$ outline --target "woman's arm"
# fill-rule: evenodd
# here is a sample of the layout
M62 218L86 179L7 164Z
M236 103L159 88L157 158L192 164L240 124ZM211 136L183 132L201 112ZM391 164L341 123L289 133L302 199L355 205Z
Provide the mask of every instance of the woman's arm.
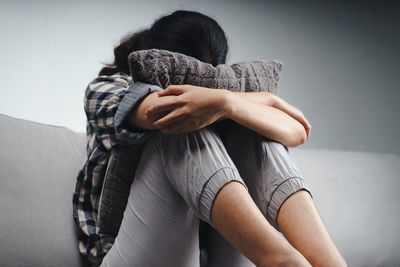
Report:
M288 147L294 147L305 143L307 139L307 133L303 125L298 121L286 113L274 107L274 104L268 105L263 104L262 102L252 101L245 97L241 97L240 95L227 90L226 95L227 102L226 109L226 117L231 119L244 126L266 137L279 142Z
M227 90L213 89L191 86L174 86L168 88L162 92L149 94L132 112L130 119L130 123L136 127L148 129L159 129L165 133L177 133L190 131L199 129L217 120L225 118L230 118L243 125L269 138L277 141L287 146L296 146L305 142L306 138L306 131L302 124L284 112L274 107L277 97L265 92L249 93L234 93ZM176 95L164 95L166 94L178 94Z
M290 116L302 124L306 131L307 139L309 138L311 130L311 126L307 119L304 115L302 111L301 111L296 107L290 104L278 96L272 93L268 92L234 92L234 94L238 94L239 96L244 97L249 100L254 102L273 107L282 111Z
M146 115L145 112L147 109L155 105L160 105L164 104L173 100L177 96L158 96L157 92L153 92L145 96L141 102L136 103L135 107L131 111L129 117L128 115L127 123L129 126L144 129L160 129L152 124L152 123L168 114L170 111L165 112L161 112L157 114L153 115Z
M177 86L169 87L163 91L151 93L145 97L142 101L137 103L131 111L126 122L128 127L147 129L159 129L164 133L180 133L192 131L202 128L212 123L217 120L224 119L225 109L221 106L222 94L227 90L212 89L187 85L183 86ZM178 132L177 127L181 129Z

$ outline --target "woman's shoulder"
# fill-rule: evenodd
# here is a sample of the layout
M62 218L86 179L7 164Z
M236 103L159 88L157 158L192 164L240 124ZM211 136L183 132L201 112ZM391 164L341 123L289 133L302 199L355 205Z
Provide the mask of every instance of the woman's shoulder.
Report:
M90 99L97 101L104 100L104 97L109 96L107 97L112 97L112 95L119 92L126 91L129 87L133 85L133 80L131 76L123 72L119 72L111 75L105 75L99 76L92 80L87 86L85 92L85 98Z
M131 76L130 75L123 72L117 72L117 73L110 75L102 75L95 78L89 83L89 86L99 85L97 84L102 83L106 84L109 83L113 83L121 85L128 85L133 83L133 80Z

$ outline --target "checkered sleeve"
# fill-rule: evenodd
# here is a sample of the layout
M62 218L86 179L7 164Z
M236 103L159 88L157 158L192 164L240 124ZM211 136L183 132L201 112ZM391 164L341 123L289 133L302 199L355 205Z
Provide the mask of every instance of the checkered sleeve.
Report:
M85 92L84 105L88 122L97 138L104 146L108 150L117 144L141 144L147 140L156 130L142 129L131 127L128 128L123 125L129 113L132 108L151 92L162 91L160 87L139 82L133 83L130 76L122 73L118 73L111 76L99 76L88 85Z
M73 196L73 217L75 222L82 231L79 241L79 251L88 258L91 263L98 264L113 244L115 237L108 234L101 234L98 219L99 206L104 176L109 160L110 151L117 144L131 144L141 146L156 130L149 130L132 127L125 127L125 122L131 111L141 100L151 92L162 91L160 87L137 82L133 83L131 75L120 72L110 76L100 76L90 82L85 91L84 108L87 118L87 158L78 175Z

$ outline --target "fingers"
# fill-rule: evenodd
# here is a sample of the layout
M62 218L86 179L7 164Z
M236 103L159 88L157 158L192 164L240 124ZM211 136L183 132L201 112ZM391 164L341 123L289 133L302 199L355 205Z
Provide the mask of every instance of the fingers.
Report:
M171 99L170 101L154 105L145 110L145 114L149 116L150 115L152 115L161 112L172 110L183 104L181 103L175 99Z
M188 116L188 114L180 114L179 110L175 110L177 109L174 110L164 117L152 123L153 125L154 126L158 128L163 128L168 126L175 122L180 121L178 120L186 119Z
M310 134L311 128L311 126L307 119L304 115L299 109L294 106L290 104L291 110L289 110L289 115L290 115L295 119L301 123L305 129L306 130L307 138L308 139ZM292 114L294 115L291 115Z
M309 138L312 126L310 124L304 115L302 115L302 121L303 121L302 123L306 131L307 135L307 139Z
M312 126L308 123L308 122L307 120L307 125L306 129L307 135L307 140L309 138Z
M185 88L178 85L170 85L164 90L158 93L159 96L172 95L179 95L187 91Z
M309 139L312 127L311 124L307 129L307 139Z
M153 114L147 115L147 117L150 121L154 122L162 118L170 113L170 111L163 111L165 112L161 112Z
M305 117L304 115L300 115L299 117L295 118L296 119L302 124L306 131L307 139L309 138L311 129L311 126L308 121Z
M292 110L288 110L288 114L294 118L295 119L302 124L306 131L307 139L309 138L311 129L311 126L307 119L304 115L300 110L293 106L292 105Z
M195 130L193 127L192 123L188 120L184 119L177 121L164 128L161 129L161 132L164 133L169 133L180 134L190 132Z
M286 113L301 123L304 127L306 131L307 136L307 140L309 138L311 130L312 127L304 115L298 108L291 104L280 98L276 98L279 100L276 103L278 109L279 109Z
M310 135L311 129L312 128L310 124L306 121L303 125L306 131L307 136L307 140L308 139Z

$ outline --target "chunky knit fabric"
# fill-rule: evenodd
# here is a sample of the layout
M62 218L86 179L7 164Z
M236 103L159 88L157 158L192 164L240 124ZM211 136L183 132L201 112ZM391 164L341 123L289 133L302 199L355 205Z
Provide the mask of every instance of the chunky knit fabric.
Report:
M223 88L236 92L252 92L267 91L275 94L283 64L276 60L272 60L268 61L258 60L238 63L230 65L224 64L217 65L216 67L192 57L182 54L165 50L152 49L132 52L128 57L131 74L134 82L139 81L155 85L165 89L168 85L188 84L219 89Z

